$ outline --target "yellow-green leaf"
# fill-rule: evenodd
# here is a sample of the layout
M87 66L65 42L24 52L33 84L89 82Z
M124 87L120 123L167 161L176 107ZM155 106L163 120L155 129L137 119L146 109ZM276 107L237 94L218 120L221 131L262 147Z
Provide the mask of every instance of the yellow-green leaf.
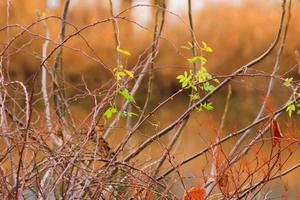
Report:
M119 47L117 47L117 51L124 55L129 57L130 55L131 57L131 53L129 51L122 49Z
M290 87L292 85L293 77L289 78L286 78L284 81L283 85L287 87Z
M202 42L203 48L201 48L205 51L210 53L213 52L213 49L207 45L207 42L206 44L203 40Z
M217 79L213 79L213 81L219 84L221 82Z
M129 102L136 104L134 97L131 95L127 89L123 89L125 90L120 91L120 94Z
M122 79L122 77L126 75L123 71L118 71L120 72L116 72L115 74L117 78L118 81Z
M206 64L207 60L207 59L202 56L194 56L194 57L187 59L190 63L194 63L198 61L201 61L202 64Z
M130 78L134 78L134 73L131 71L125 69L124 71Z
M181 45L180 48L188 50L192 49L191 48L185 45Z
M110 119L111 118L113 114L117 112L117 109L113 106L110 107L105 111L104 116L108 119Z

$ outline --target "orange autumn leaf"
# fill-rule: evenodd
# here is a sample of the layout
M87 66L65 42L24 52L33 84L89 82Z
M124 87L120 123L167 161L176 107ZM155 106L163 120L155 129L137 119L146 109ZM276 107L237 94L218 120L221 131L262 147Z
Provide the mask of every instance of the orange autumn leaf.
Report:
M273 141L272 139L273 146L275 146L280 143L280 139L283 138L283 137L280 127L279 123L274 119L272 121L272 125Z
M192 188L188 190L183 199L184 200L204 200L205 198L205 193L206 195L205 189L204 189L200 187L192 187Z

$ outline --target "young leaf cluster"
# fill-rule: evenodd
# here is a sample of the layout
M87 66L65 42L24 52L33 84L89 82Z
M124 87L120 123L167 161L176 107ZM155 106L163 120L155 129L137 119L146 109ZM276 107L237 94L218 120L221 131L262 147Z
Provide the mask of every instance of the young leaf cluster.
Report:
M284 81L283 85L286 87L288 87L292 86L293 77L289 77L291 78L286 78Z
M119 65L121 66L115 67L113 68L114 74L117 80L118 85L116 90L117 92L117 94L121 95L124 99L130 103L136 104L134 97L133 97L125 86L123 86L122 82L123 78L129 77L129 78L133 79L134 77L134 72L130 70L125 69L123 65ZM104 113L104 117L107 119L109 119L111 118L113 114L117 113L118 111L117 107L114 105L110 105L106 110ZM131 54L129 51L122 49L119 47L117 47L117 51L123 55L127 57L131 56ZM125 117L130 116L128 117L135 116L136 116L136 114L132 112L122 111L121 116Z
M211 102L205 102L201 104L197 109L199 111L208 110L209 111L214 109L213 103Z
M115 106L111 106L104 112L104 116L108 119L110 119L111 118L113 114L117 112L117 110Z
M295 111L297 115L300 115L300 102L295 102L291 100L289 100L287 104L288 104L288 108L287 106L286 110L288 114L290 118Z
M290 118L295 111L297 115L300 115L300 102L295 102L291 100L290 99L287 103L288 107L287 105L286 111L287 113ZM287 77L289 78L285 78L283 84L286 87L292 87L293 77ZM299 96L300 96L300 94L296 94Z
M187 59L189 63L193 64L197 62L201 62L201 67L194 73L193 74L192 70L186 71L182 74L176 77L181 85L182 89L192 89L193 92L189 95L191 100L195 101L200 99L199 89L202 91L206 92L210 92L214 90L215 90L215 86L211 83L213 81L219 84L218 80L213 78L213 77L207 70L204 66L207 62L207 59L202 55L197 55ZM197 109L200 110L212 110L213 108L213 104L211 103L204 103ZM210 53L214 50L210 47L204 42L202 42L201 50ZM181 48L186 49L191 49L196 46L194 46L191 42L188 42L188 45L182 45Z
M123 79L122 78L127 76L133 79L134 78L134 74L133 71L131 71L123 68L125 67L122 65L118 66L120 67L115 67L113 70L116 78L118 82L119 81Z

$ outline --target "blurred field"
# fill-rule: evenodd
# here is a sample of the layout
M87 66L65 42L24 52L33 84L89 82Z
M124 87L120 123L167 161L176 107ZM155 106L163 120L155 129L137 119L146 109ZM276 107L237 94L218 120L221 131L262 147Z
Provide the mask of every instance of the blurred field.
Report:
M257 56L269 47L275 35L279 20L280 6L277 1L244 1L238 4L233 4L226 1L215 3L207 0L198 12L194 13L196 34L198 42L205 41L214 49L213 53L207 56L208 62L208 70L215 74L222 75L228 74ZM93 27L82 33L95 52L91 51L80 37L73 38L65 44L64 59L64 65L68 91L67 96L71 97L84 88L83 78L86 82L88 87L92 89L104 87L113 76L98 63L90 59L77 49L79 49L90 55L97 54L110 69L116 66L113 32L113 27L110 21ZM174 13L169 9L158 56L155 62L155 82L151 107L155 106L165 98L171 95L180 87L175 77L190 67L186 60L191 54L179 46L187 43L190 39L187 22L187 13L182 12ZM255 117L265 93L267 80L263 78L246 79L238 78L232 82L233 94L230 104L230 111L227 121L235 123L226 124L223 134L239 129L251 122ZM180 160L193 152L213 141L222 113L227 90L225 89L212 99L217 110L210 113L197 113L192 116L176 149L176 159ZM31 28L31 33L25 33L21 38L14 42L13 48L9 50L6 59L9 63L8 73L11 80L18 80L26 82L39 68L43 41L39 36L44 35L44 24L38 23ZM144 20L142 26L124 20L120 22L121 46L132 53L126 64L128 68L134 67L137 61L144 51L151 46L154 23L151 16L145 24ZM27 0L22 3L13 2L11 6L11 14L9 23L26 26L37 20L39 15L45 12L48 16L61 14L63 8L47 9L45 1L39 0ZM97 0L97 3L91 4L78 3L71 6L68 23L81 27L109 17L108 4ZM300 50L300 2L295 0L293 7L291 22L285 51L281 65L280 74L284 73L297 63L296 58L296 51ZM155 121L159 123L159 127L164 127L170 120L174 119L186 109L188 99L184 97L179 97L156 115ZM79 99L71 107L79 124L89 114L93 105L92 99ZM52 18L47 21L51 36L49 52L54 48L57 41L60 21ZM275 107L281 105L286 99L287 91L280 87L280 82L276 85L272 101ZM3 45L21 31L20 27L10 28L8 34L5 30L0 32L0 49L3 50ZM197 172L198 167L206 162L204 157L187 165L185 174L193 177L197 176L202 172ZM270 72L274 64L276 50L272 55L255 67L257 69ZM293 198L300 188L298 184L299 175L292 174L287 178ZM140 9L148 9L150 13L154 13L153 8L140 6L128 11L123 14L133 21L140 21L139 17L133 14ZM116 145L124 133L124 127L119 125L109 142ZM163 150L161 145L157 144L140 156L144 159L150 151L155 157ZM146 131L140 130L140 134L136 136L132 146L137 145L148 136ZM137 96L137 102L143 102L147 87L142 87ZM292 126L300 126L291 118L287 123L283 124L283 129ZM0 27L5 26L6 12L0 12ZM300 68L294 68L289 72L289 76L299 77ZM76 30L70 24L67 28L67 36ZM208 116L211 120L209 124L202 124L201 121ZM0 10L5 10L5 1L0 1ZM123 3L121 10L127 8L130 4ZM290 164L300 160L295 158ZM194 178L190 185L195 185ZM151 129L145 125L144 130ZM296 135L296 131L288 134ZM49 65L54 61L50 59Z
M209 65L209 70L219 74L228 73L258 55L265 50L273 39L278 26L280 6L276 3L265 1L245 1L241 4L219 3L212 3L205 1L204 7L195 14L196 32L198 42L205 41L214 48L214 54L208 55ZM173 86L175 80L172 77L188 66L185 58L189 56L189 52L180 48L180 45L185 44L189 41L189 34L187 30L187 13L181 12L176 14L168 13L166 26L163 35L159 56L156 62L157 80L167 87ZM99 65L74 50L79 48L91 54L81 38L77 37L66 43L67 49L65 53L65 64L67 79L72 83L78 83L78 73L88 76L89 86L101 85L106 77ZM9 70L12 79L25 80L36 70L41 61L39 57L42 47L42 40L25 33L14 45L19 51L10 56L11 65ZM151 44L153 24L152 16L143 28L129 22L120 21L121 45L128 50L134 55L128 60L128 67L134 66L139 55ZM83 33L97 54L104 62L108 66L112 67L116 65L113 45L114 43L111 23L104 23L87 30ZM30 0L23 4L16 3L11 5L11 14L10 23L26 26L38 19L38 15L44 12L48 15L60 15L61 7L54 10L47 9L44 1ZM70 23L80 27L94 22L109 17L108 7L107 3L99 3L92 4L72 4L69 19ZM293 14L290 27L287 46L282 65L282 71L291 66L295 61L295 51L300 48L300 42L298 38L300 31L299 20L300 22L299 5L297 1L293 7ZM59 20L49 19L47 23L51 34L52 45L57 40L59 27ZM137 22L141 21L132 14L140 9L149 9L151 13L151 7L136 7L124 15ZM40 22L31 29L33 33L44 36L44 27ZM273 66L273 56L256 68L268 70ZM18 27L9 30L10 39L21 30ZM2 42L8 39L5 31L0 31L0 38ZM5 12L2 12L0 21L2 28L5 24ZM68 25L67 34L72 33L75 29ZM1 10L5 10L5 3L1 2Z
M210 1L204 1L204 6L194 14L195 22L195 32L198 42L205 41L215 50L212 54L207 55L209 71L218 75L226 75L254 58L267 49L274 38L278 26L280 9L279 2L267 1L243 1L239 4L234 4L224 1L217 3ZM76 37L67 42L64 54L64 65L69 97L73 95L79 90L84 88L82 80L84 79L90 89L101 88L112 78L112 74L95 61L82 54L82 51L91 56L95 54L111 69L116 66L112 23L104 23L86 30L82 34L87 40L95 52L91 52L81 37ZM186 60L191 53L179 47L183 44L187 44L190 36L188 31L187 14L182 7L182 12L176 13L169 10L159 53L155 63L155 79L153 105L177 90L179 86L175 77L190 66ZM25 81L38 69L41 62L41 53L43 40L37 36L33 36L25 32L14 44L10 51L8 72L11 79ZM132 53L126 64L128 68L134 67L139 57L145 50L151 46L153 22L151 17L148 22L141 27L136 24L120 20L121 46ZM81 27L109 17L108 3L98 1L93 4L72 3L68 23ZM11 5L11 14L10 23L26 26L37 20L39 15L44 12L49 16L54 15L59 16L62 8L51 10L46 8L45 1L36 1L30 0L23 4L15 3ZM300 33L300 15L298 11L300 6L297 1L293 6L293 10L287 42L279 74L283 73L296 64L296 52L300 47L299 37ZM237 79L237 84L242 88L236 93L248 94L246 104L257 107L261 99L253 98L254 92L263 98L265 90L264 84L267 80L263 78L254 78L246 81ZM58 40L60 21L52 18L47 21L51 36L49 52L53 49ZM272 55L259 64L254 68L268 72L273 68L276 50ZM136 22L142 21L134 13L142 9L149 9L149 13L154 12L152 7L137 7L123 14ZM12 38L22 30L16 27L9 30L9 39L5 30L0 32L0 38L2 42ZM41 36L45 35L43 23L38 23L31 28L31 32ZM91 101L77 102L81 109L89 111ZM298 68L294 68L288 72L290 76L299 77ZM250 119L257 113L253 112L236 120L242 120L246 118ZM5 26L5 12L1 12L1 26ZM74 32L74 28L70 24L67 28L67 34ZM128 8L129 4L125 2L121 10ZM1 10L5 10L5 3L1 2ZM138 100L143 101L143 95L137 95ZM141 88L140 94L144 94L146 88ZM285 92L278 87L278 93ZM273 102L280 102L280 97ZM239 88L233 85L234 90ZM52 62L50 57L49 67Z

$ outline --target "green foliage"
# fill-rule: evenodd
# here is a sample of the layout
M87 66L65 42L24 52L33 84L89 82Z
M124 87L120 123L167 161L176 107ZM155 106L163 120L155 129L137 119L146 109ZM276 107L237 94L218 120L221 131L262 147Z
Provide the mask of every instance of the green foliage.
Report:
M288 114L288 115L290 118L295 111L297 115L300 115L300 102L296 102L292 100L289 100L287 103L288 106L287 106L286 110ZM284 86L286 87L290 87L292 86L293 78L294 77L288 77L287 79L286 77L283 83ZM296 95L300 96L299 92L298 94L297 92Z
M124 89L120 91L119 90L119 94L121 94L128 102L136 104L134 97L130 94L128 90L126 88Z
M206 52L211 53L213 52L213 49L212 48L208 46L206 42L202 41L202 43L201 41L202 45L201 49ZM180 48L188 50L190 50L194 47L196 46L194 45L190 42L188 42L188 45L181 45ZM199 58L195 58L197 62L197 59L199 59ZM200 59L202 59L201 57ZM193 61L192 59L191 61Z
M215 88L215 86L210 83L209 80L213 80L212 79L216 82L218 83L220 82L216 79L213 79L212 75L211 74L207 72L206 68L202 67L201 68L198 72L197 71L196 78L200 83L202 82L206 82L203 85L203 89L208 92L213 91Z
M108 119L110 119L111 118L113 114L117 112L117 110L115 106L111 106L105 111L104 116Z
M290 118L295 111L297 115L300 115L300 101L296 101L296 102L292 100L289 100L287 103L288 106L287 106L286 110ZM297 93L298 96L300 96L300 94Z
M133 71L128 70L124 69L124 67L125 66L121 65L118 67L114 67L113 72L114 70L117 81L123 80L121 79L126 76L126 75L130 77L130 78L134 78L134 74Z
M126 69L125 70L123 65L119 65L121 66L116 67L115 66L113 70L118 83L118 85L116 90L118 94L119 94L128 102L136 104L136 102L134 98L126 88L122 85L120 81L125 77L134 78L134 72ZM104 116L108 119L110 119L111 118L113 114L117 112L117 108L115 106L111 106L105 111ZM136 114L132 112L130 112L122 111L121 114L123 116L135 116ZM123 54L128 55L130 55L130 53L122 49L118 48L116 49Z
M213 103L209 102L205 102L201 104L200 107L197 108L198 111L201 111L205 110L210 111L214 109Z
M118 92L125 100L131 103L137 104L136 103L136 102L134 98L129 92L126 88L122 89L119 89ZM118 112L117 108L113 105L109 107L104 113L104 115L106 119L110 119L114 113ZM127 116L131 117L132 116L137 116L137 114L133 112L122 111L121 114L121 116L125 117Z
M183 75L180 75L176 77L179 81L179 83L181 83L182 88L186 88L185 89L189 88L193 86L192 79L193 75L190 69L189 73L185 71Z
M196 91L197 91L197 89L196 85L203 83L203 87L200 87L207 92L213 91L215 88L216 87L209 82L211 80L212 80L219 83L220 82L216 79L213 79L212 75L203 67L201 67L198 71L194 77L194 75L190 69L189 74L186 70L182 75L177 76L177 78L181 84L182 88L186 89L191 88Z
M293 77L289 77L291 78L286 78L284 81L283 85L287 87L290 87L292 85Z
M127 117L127 116L131 117L134 116L138 116L136 113L132 112L123 111L122 114L123 117Z
M210 80L212 79L212 75L209 73L208 72L205 67L201 67L199 71L198 69L198 73L197 71L195 78L196 76L197 81L201 83L202 82L206 82L204 81Z
M200 61L202 64L206 64L207 63L207 59L204 57L200 55L196 56L195 56L191 58L187 59L189 63L191 63L192 64L198 62L196 61Z
M213 77L207 70L204 66L201 66L199 70L198 71L194 73L190 70L189 72L185 71L184 72L183 74L179 75L176 77L179 81L180 84L183 89L187 89L191 88L193 91L189 96L192 101L195 101L200 99L200 95L196 92L199 88L203 91L206 92L210 92L216 89L216 87L210 82L213 81L218 84L220 83L218 79L214 79ZM203 56L202 55L198 55L191 58L187 59L189 63L193 64L199 61L200 61L202 65L203 65L207 63L207 59ZM211 103L204 103L197 109L200 110L213 110L213 104ZM206 44L208 43L202 42L201 50L211 53L214 50ZM196 46L189 42L188 45L182 45L181 48L189 50Z
M192 94L189 95L191 100L194 101L199 100L200 99L200 95L196 93Z
M293 112L297 109L296 108L295 104L291 103L291 105L290 103L286 110L288 113L289 117L291 117Z
M208 92L210 92L214 90L215 90L215 86L209 83L210 82L205 82L203 85L204 90Z

